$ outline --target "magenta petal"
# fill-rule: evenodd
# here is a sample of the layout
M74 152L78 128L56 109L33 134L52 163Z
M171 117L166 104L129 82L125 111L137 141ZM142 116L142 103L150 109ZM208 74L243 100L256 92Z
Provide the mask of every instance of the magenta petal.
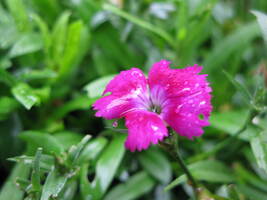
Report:
M147 87L147 82L146 78L141 70L137 68L132 68L132 69L124 71L121 71L119 75L115 76L108 84L103 94L110 92L112 93L112 95L120 96L128 94L134 91L140 89L138 90L146 91Z
M202 68L196 65L182 69L169 69L169 62L165 61L162 61L154 64L149 74L149 83L151 90L152 97L156 96L156 99L164 99L161 104L162 108L161 116L176 132L191 139L195 136L200 136L203 132L202 128L209 125L208 120L212 109L211 102L211 96L210 94L211 90L206 79L206 75L198 75Z
M115 96L111 95L107 96L105 96L97 100L93 105L94 110L97 110L95 116L99 117L103 117L107 119L114 119L122 117L123 113L132 108L133 106L133 104L127 99L119 98Z
M188 95L193 94L198 91L202 87L206 87L206 83L207 83L205 79L206 75L198 75L198 73L202 70L202 66L195 65L191 67L187 67L183 69L172 69L169 67L170 63L169 61L163 60L162 61L155 63L150 70L148 80L150 89L153 90L153 88L157 87L161 87L165 92L168 98L169 97L185 96Z
M140 111L135 111L127 113L126 118L126 126L128 129L128 135L127 139L125 143L126 148L133 152L133 151L137 150L140 151L144 149L147 149L151 143L156 144L160 141L163 140L164 137L168 135L166 125L165 127L164 123L160 117L156 114L155 113L143 110L138 110Z
M189 113L182 113L178 114L173 110L168 113L168 114L165 118L165 119L167 122L179 135L184 136L190 139L193 139L193 137L197 137L201 136L204 132L202 128L209 125L209 123L207 119L203 120L199 119L198 115L196 115Z
M164 110L162 114L163 118L177 133L190 139L201 136L203 133L203 127L209 125L208 120L212 109L211 102L211 95L208 93L212 90L208 86L199 89L199 91L191 95L174 98L169 100L169 105L165 106Z
M96 115L98 117L103 117L107 119L111 119L120 118L124 116L126 112L133 109L138 107L143 106L144 102L139 100L139 95L148 92L146 87L147 82L146 78L140 69L134 68L126 71L123 71L112 79L107 86L103 94L112 93L107 96L105 96L97 100L93 105L93 110L97 110Z

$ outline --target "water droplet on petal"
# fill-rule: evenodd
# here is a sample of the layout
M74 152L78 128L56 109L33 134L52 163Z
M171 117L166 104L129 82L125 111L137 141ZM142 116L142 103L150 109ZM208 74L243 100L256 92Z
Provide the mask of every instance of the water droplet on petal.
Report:
M151 128L155 131L157 131L159 128L157 126L151 125Z
M183 104L179 104L181 105L177 106L176 110L175 108L175 113L179 113L180 109L182 108Z
M143 75L141 73L137 71L134 71L130 74L133 76L137 76L141 77Z
M181 91L190 91L192 89L189 88L185 88Z
M170 86L170 84L167 84L165 88L168 89Z
M113 122L112 126L115 128L118 126L118 121L117 120Z
M207 104L206 103L206 101L202 101L198 104L201 105Z
M191 100L188 101L189 104L192 104L193 102L192 98Z

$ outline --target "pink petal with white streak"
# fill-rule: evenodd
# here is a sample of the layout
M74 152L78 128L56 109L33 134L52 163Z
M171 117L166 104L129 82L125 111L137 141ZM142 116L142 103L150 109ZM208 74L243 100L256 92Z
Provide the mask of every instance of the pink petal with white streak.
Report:
M127 139L125 143L126 148L133 152L134 151L136 150L140 151L144 149L147 149L150 145L151 144L157 144L159 141L163 140L164 137L168 135L166 125L165 127L164 123L160 117L155 113L143 110L138 110L140 111L135 111L127 113L126 118L126 126L128 129L128 135Z
M144 101L140 100L139 96L147 93L147 82L146 78L140 69L134 68L129 70L123 71L112 79L106 87L105 92L104 90L103 94L111 93L110 94L99 99L93 104L93 110L97 110L96 117L103 117L107 119L111 119L120 118L124 116L129 110L135 109L140 107L144 107Z

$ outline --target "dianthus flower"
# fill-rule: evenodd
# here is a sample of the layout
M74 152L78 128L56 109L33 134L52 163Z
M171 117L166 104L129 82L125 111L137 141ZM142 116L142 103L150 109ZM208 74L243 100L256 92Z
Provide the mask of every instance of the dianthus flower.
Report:
M202 70L201 66L196 65L180 69L170 69L169 65L169 61L163 60L154 64L150 70L147 79L140 69L134 68L122 72L111 80L102 95L109 94L96 101L93 105L94 110L97 110L96 117L102 117L109 120L112 119L125 118L128 131L128 136L125 143L125 147L131 151L147 149L151 143L156 144L169 134L166 126L173 128L177 133L190 139L203 135L203 127L209 125L208 119L212 109L211 102L211 89L206 79L206 75L197 74Z

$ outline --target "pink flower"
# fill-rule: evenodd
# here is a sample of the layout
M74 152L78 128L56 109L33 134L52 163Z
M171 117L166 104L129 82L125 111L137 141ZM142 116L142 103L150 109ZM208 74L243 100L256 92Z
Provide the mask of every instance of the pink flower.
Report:
M203 135L202 127L209 125L208 119L212 109L210 92L212 91L206 79L206 75L197 75L203 68L197 65L180 69L169 69L170 62L163 60L155 63L151 69L147 79L140 69L134 68L122 72L111 80L102 95L109 94L101 98L94 103L93 107L96 111L96 117L103 117L106 119L116 119L125 117L128 130L128 136L124 146L131 151L146 149L151 143L156 144L169 134L168 133L166 126L172 127L177 133L190 139Z

